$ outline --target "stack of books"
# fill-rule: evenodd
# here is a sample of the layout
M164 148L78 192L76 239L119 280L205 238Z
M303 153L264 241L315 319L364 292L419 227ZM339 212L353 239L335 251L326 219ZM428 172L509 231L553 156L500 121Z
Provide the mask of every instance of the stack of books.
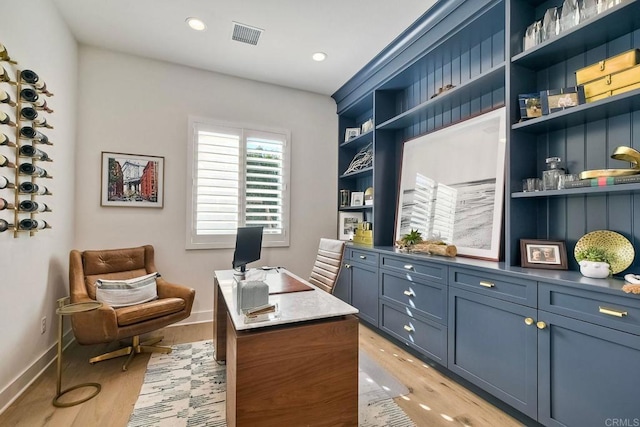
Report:
M621 184L636 183L640 183L640 174L635 175L612 177L600 177L588 179L584 179L575 181L569 181L565 182L565 189L588 187L594 187L616 185Z

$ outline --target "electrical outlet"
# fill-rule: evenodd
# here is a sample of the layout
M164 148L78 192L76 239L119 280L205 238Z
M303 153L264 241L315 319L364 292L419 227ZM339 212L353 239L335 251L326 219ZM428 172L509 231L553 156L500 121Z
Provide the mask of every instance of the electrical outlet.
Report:
M41 318L41 325L40 329L42 335L43 334L46 332L46 320L47 320L46 316Z

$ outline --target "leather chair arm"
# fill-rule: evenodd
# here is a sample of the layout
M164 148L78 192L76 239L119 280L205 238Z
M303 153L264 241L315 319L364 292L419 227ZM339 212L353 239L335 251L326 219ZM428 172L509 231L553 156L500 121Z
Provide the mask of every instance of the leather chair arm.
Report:
M170 283L161 277L156 279L158 295L159 298L180 298L184 300L186 304L186 309L189 314L195 297L195 290L191 288L181 285Z
M115 310L110 306L104 304L101 308L92 311L74 314L71 318L74 334L79 344L95 344L118 340L118 331L117 320ZM86 301L91 301L88 297Z

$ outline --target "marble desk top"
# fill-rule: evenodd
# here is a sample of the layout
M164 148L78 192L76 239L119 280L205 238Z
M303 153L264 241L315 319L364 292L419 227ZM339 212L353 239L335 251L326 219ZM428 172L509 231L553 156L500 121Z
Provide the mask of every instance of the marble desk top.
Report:
M230 316L237 331L254 329L333 317L359 313L357 309L328 293L321 290L305 280L284 269L280 268L278 272L287 274L313 288L313 290L269 295L269 303L278 305L278 313L263 321L246 323L244 314L238 313L237 306L234 296L235 281L233 277L234 270L221 270L213 272L217 281L228 308ZM247 271L245 280L262 280L269 284L269 274L279 274L276 270L253 269Z

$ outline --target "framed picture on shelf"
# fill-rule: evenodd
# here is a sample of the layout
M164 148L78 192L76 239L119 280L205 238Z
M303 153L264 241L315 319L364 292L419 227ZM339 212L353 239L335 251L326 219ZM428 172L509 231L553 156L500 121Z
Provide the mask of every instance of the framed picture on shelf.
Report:
M361 129L359 128L346 128L345 132L345 136L344 140L347 141L360 135L361 133Z
M574 87L569 87L561 89L552 90L548 90L540 92L542 112L542 114L546 115L579 105L585 103L584 86L576 86Z
M553 241L533 239L520 239L521 259L521 266L524 268L530 268L553 269L567 270L568 266L566 246L564 241Z
M351 195L351 205L352 207L363 206L364 204L364 192L352 192Z
M362 134L366 133L372 130L373 128L373 119L369 119L361 125L361 130Z
M164 157L121 153L102 152L101 183L101 206L138 207L163 208L163 201Z
M424 239L437 239L456 246L458 255L498 261L500 253L504 191L505 152L506 140L506 116L504 107L405 142L403 146L401 177L396 219L396 241L416 228ZM451 163L442 159L454 159L457 165L473 164L473 167L451 167Z
M363 221L363 212L339 212L339 218L338 235L340 240L353 240L355 233L359 223Z

